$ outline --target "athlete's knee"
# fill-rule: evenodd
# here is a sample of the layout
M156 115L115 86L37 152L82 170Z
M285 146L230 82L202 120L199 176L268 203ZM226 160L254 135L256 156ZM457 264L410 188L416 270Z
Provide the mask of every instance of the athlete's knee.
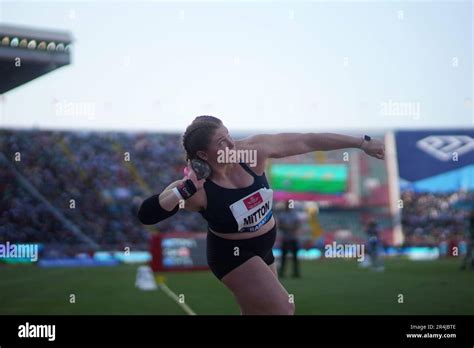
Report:
M294 302L290 302L289 300L288 304L285 309L285 315L294 315L295 313L295 308L296 310Z
M295 306L294 302L289 299L280 302L276 304L270 309L270 313L268 314L277 315L294 315L295 311Z

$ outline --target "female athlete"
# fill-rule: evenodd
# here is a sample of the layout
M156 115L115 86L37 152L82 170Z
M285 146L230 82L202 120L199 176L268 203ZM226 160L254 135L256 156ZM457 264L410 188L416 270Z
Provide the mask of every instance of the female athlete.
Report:
M157 223L175 214L181 205L187 211L198 212L208 221L207 248L207 262L212 272L234 295L242 314L291 315L295 312L294 302L278 279L275 261L272 251L276 235L276 222L272 212L273 192L269 186L265 173L267 159L284 157L316 151L323 151L347 148L361 148L366 154L384 160L384 146L382 142L366 136L360 138L330 133L295 133L261 134L238 140L234 140L220 119L212 116L198 116L187 128L182 139L188 162L185 177L172 183L161 192L146 199L141 205L138 215L141 222L148 225ZM229 154L233 152L241 156L223 156L224 152ZM249 163L252 157L256 160Z

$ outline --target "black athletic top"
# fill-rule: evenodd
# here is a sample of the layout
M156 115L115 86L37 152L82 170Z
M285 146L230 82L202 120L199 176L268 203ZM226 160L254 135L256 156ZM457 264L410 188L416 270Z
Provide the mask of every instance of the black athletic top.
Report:
M273 192L270 188L265 174L257 175L244 163L239 163L254 179L253 184L247 187L232 189L221 187L208 178L205 182L203 187L207 196L207 208L198 212L208 221L210 229L216 232L225 233L253 232L257 231L267 222L271 219L272 215Z
M207 196L207 208L198 212L207 220L210 228L216 232L225 233L253 232L258 230L272 218L272 212L273 192L270 188L264 173L260 176L256 175L245 163L239 163L254 179L253 185L244 188L230 189L219 186L207 178L203 186ZM161 210L159 202L159 195L157 194L148 198L142 203L138 213L139 220L145 224L154 224L160 222L160 217L157 213ZM165 218L174 215L179 209L177 204L174 209L166 214Z

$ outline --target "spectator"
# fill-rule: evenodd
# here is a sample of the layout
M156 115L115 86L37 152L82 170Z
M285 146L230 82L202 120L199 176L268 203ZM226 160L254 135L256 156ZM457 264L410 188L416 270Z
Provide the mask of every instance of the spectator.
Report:
M300 270L298 258L299 242L298 237L301 224L297 215L293 208L290 208L290 202L287 201L283 209L278 212L278 230L281 236L281 251L282 249L281 261L279 271L279 276L284 278L285 272L286 258L288 253L292 253L293 269L292 277L296 278L300 277Z
M380 238L380 231L377 224L375 220L370 220L367 226L366 232L368 236L368 252L370 260L370 263L373 269L377 271L384 271L384 264L382 259L381 254L383 247Z
M463 259L461 267L462 271L468 267L469 267L474 270L474 210L470 211L469 223L466 235L466 243L467 248L465 256Z

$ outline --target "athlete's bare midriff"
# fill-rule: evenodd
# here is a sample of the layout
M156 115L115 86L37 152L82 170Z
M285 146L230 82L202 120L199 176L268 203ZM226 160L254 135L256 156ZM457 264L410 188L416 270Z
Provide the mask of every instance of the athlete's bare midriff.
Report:
M221 233L214 231L210 228L208 229L215 235L224 239L235 240L241 240L253 238L263 235L271 230L275 225L275 220L273 216L272 216L270 220L262 226L262 228L255 232L231 233Z

